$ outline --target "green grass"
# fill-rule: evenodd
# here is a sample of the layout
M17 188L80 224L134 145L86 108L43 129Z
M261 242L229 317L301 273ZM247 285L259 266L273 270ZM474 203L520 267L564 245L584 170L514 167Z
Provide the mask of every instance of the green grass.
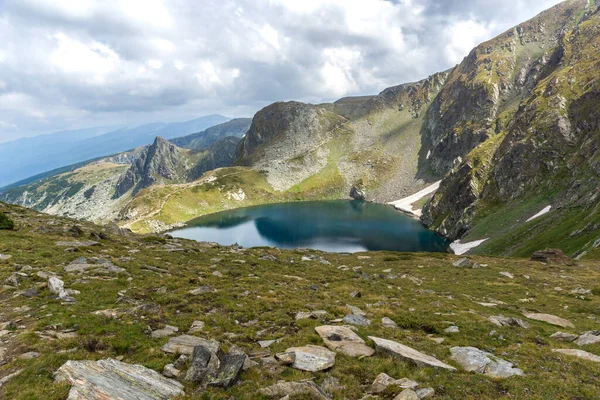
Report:
M0 230L10 230L14 229L14 224L13 220L3 213L0 213Z
M66 229L75 223L65 218L51 217L18 207L0 205L0 210L18 223L18 231L0 231L0 252L13 255L12 259L0 261L0 281L27 264L19 291L38 286L38 297L14 296L16 291L5 286L0 292L0 312L7 321L19 321L15 333L3 338L8 349L7 363L0 367L0 377L21 368L24 372L1 387L5 397L16 400L65 400L69 387L54 383L53 374L66 360L96 359L122 357L124 362L141 364L158 371L177 357L159 350L168 339L151 339L147 330L173 324L184 334L194 320L203 320L207 326L199 336L220 341L225 351L234 343L248 352L258 349L257 339L284 338L270 348L271 355L293 346L323 343L313 329L323 322L312 320L294 321L296 311L325 309L330 320L346 315L345 303L361 307L373 322L370 327L359 327L357 333L365 339L370 335L393 339L452 364L449 348L453 346L476 346L513 362L525 371L525 376L498 381L473 373L440 371L403 362L379 353L369 358L357 359L338 354L332 370L312 374L284 367L272 372L260 366L243 373L239 384L226 391L211 388L202 394L185 381L186 399L262 399L255 391L281 380L314 379L318 385L329 375L338 378L343 387L334 398L360 399L377 374L384 372L396 378L407 377L435 390L437 399L575 399L594 398L597 394L597 365L551 352L553 348L577 347L548 339L553 332L565 329L530 320L531 328L496 327L487 321L489 315L521 316L522 309L555 314L574 322L577 332L597 329L600 312L600 265L596 262L580 262L575 266L551 266L516 258L472 257L475 261L488 266L474 269L452 267L457 257L447 254L372 252L366 260L353 255L258 248L235 252L227 247L208 247L197 242L152 237L111 235L98 246L69 253L54 244L60 240L73 240ZM103 256L127 271L106 276L107 280L87 279L63 271L63 266L79 257ZM54 299L36 273L37 269L60 273L67 287L82 291L75 304L65 305ZM98 309L129 309L139 304L153 305L148 310L111 319L92 314ZM38 332L76 327L77 338L49 341L38 337ZM206 284L217 291L193 297L188 290ZM402 327L396 330L383 329L380 318L390 317ZM12 357L27 351L40 351L40 359L20 360ZM86 222L77 222L87 234L105 229ZM594 290L593 295L577 296L569 292L579 286ZM360 266L367 276L336 268L341 265ZM170 275L156 274L142 268L148 264L168 270ZM300 259L311 254L326 259L331 265ZM461 328L458 334L443 333L450 321ZM164 244L179 245L186 251L165 252ZM391 400L400 390L391 388L382 398ZM583 349L600 355L600 343ZM482 307L477 302L498 302L497 308ZM428 335L447 339L441 345L431 341ZM509 271L516 277L508 280L498 272ZM362 298L349 297L353 290L360 290ZM224 275L221 279L211 274L217 269ZM408 277L420 279L421 285L414 284ZM30 311L17 311L26 304ZM391 268L393 276L381 271ZM277 260L264 259L267 253Z

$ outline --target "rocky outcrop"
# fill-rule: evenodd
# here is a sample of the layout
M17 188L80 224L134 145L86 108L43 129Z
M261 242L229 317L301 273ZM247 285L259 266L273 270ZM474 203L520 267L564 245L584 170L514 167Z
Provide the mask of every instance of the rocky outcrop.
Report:
M159 182L171 182L176 183L182 181L182 166L185 157L182 150L173 144L157 136L154 143L146 148L131 167L120 180L116 187L115 196L119 197L131 190L137 191L150 186Z

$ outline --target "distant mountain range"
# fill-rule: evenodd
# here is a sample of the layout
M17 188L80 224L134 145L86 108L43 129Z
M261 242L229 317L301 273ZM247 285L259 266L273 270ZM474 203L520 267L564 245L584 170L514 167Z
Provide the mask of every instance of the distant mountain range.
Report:
M80 162L129 150L152 143L157 136L168 139L203 131L209 127L229 121L231 119L221 115L208 115L190 121L171 123L151 123L131 128L99 127L77 130L60 131L56 133L21 139L0 144L0 188L28 177Z

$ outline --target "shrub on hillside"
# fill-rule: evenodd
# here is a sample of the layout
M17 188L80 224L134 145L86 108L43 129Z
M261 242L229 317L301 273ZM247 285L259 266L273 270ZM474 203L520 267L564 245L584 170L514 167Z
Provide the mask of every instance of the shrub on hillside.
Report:
M0 230L10 230L14 229L14 222L7 216L3 213L0 213Z

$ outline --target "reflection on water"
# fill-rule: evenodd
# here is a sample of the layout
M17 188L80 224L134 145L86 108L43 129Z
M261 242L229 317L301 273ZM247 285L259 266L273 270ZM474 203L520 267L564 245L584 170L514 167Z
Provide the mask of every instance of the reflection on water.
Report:
M283 248L295 248L302 247L334 252L348 252L386 250L409 252L416 251L445 252L449 244L447 240L424 228L420 222L404 215L388 206L358 201L347 201L341 200L276 204L238 209L205 216L189 222L187 227L170 232L172 236L204 241L211 241L226 245L237 243L245 247L268 246Z

